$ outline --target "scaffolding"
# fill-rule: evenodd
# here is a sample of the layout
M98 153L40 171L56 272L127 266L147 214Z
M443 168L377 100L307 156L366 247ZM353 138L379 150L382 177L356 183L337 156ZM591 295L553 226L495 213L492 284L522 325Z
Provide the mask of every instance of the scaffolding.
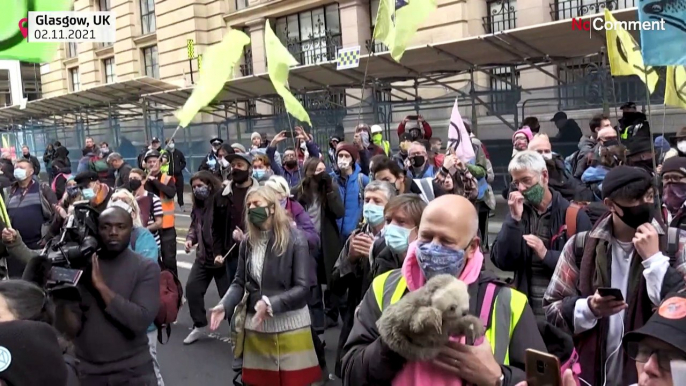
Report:
M604 57L605 35L597 32L590 34L571 30L569 19L478 36L407 48L401 63L395 62L388 52L374 52L361 56L359 68L337 70L335 60L292 68L288 85L308 111L313 123L312 131L322 150L327 149L328 138L333 134L344 135L344 123L363 121L383 125L387 139L396 142L395 127L403 116L420 112L425 116L448 116L456 97L477 134L482 111L512 130L517 129L522 119L540 105L555 106L559 109L608 108L629 94L621 92L623 86L637 81L611 78ZM29 102L24 110L17 106L0 108L0 128L3 132L3 146L26 144L36 153L42 153L48 143L58 140L71 151L71 159L78 159L86 136L107 142L131 162L152 137L169 138L176 127L171 113L183 105L193 91L193 86L181 88L166 82L144 77L132 80ZM215 135L246 145L252 131L274 133L301 124L286 114L267 73L246 75L228 81L213 103L202 111L205 117L211 117L212 122L193 124L176 134L177 147L189 158L188 169L195 171L209 150L208 139ZM518 84L517 73L534 69L554 79L559 86L537 89L524 89ZM593 69L577 79L567 79L549 68L566 68L573 60L593 58L586 68ZM448 93L436 98L421 98L419 90L428 87L440 88ZM613 12L617 20L637 20L636 7ZM474 79L477 74L501 85L503 89L480 87ZM638 103L652 103L639 91L632 100ZM270 107L272 114L259 114L257 103ZM355 106L346 106L349 100L355 101ZM581 18L598 17L602 15L586 15ZM496 70L509 69L504 75Z

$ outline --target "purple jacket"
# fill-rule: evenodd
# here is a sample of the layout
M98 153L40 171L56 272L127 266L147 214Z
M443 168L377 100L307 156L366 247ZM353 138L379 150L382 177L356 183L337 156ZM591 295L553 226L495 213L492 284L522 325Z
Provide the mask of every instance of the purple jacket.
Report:
M286 204L286 210L290 213L294 220L297 227L307 239L310 252L310 256L313 260L313 264L311 264L311 276L313 286L317 284L317 275L316 270L317 266L315 257L318 250L319 250L320 238L316 231L309 215L305 210L300 203L288 197Z

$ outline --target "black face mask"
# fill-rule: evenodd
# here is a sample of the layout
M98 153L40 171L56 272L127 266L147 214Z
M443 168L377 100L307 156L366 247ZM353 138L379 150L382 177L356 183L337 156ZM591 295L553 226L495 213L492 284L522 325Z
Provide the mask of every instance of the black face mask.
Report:
M425 161L425 157L421 155L417 155L410 158L411 162L411 165L416 168L421 167L424 165Z
M291 169L295 168L297 165L297 160L289 160L284 163L285 166Z
M248 180L248 179L250 175L248 170L244 170L234 169L232 171L232 178L235 183L241 184Z
M137 179L130 179L129 182L129 190L132 192L134 192L138 190L142 185L142 181Z
M643 203L636 206L630 207L626 207L615 203L616 206L622 209L623 214L620 218L626 225L634 229L636 229L640 226L647 223L651 223L654 217L654 210L655 206L654 203Z

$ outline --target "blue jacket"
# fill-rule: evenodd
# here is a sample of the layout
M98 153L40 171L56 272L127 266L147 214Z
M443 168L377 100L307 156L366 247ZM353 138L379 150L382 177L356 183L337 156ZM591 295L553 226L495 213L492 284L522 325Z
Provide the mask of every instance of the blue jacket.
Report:
M412 170L413 169L408 170L408 177L412 179L418 179L434 177L436 172L434 165L427 164L429 163L426 160L427 166L423 167L422 174L420 175L415 176Z
M362 198L364 189L369 182L369 177L363 174L359 177L361 170L359 165L355 163L355 168L352 174L345 179L339 175L339 171L330 173L333 179L337 181L341 198L345 209L345 214L342 218L337 220L342 239L346 240L349 236L356 228L362 216L363 206L363 202ZM362 187L359 186L358 179L361 179Z
M141 227L135 227L131 236L131 242L129 248L145 258L148 258L156 262L158 261L159 249L153 235L147 228ZM147 332L154 332L157 328L154 323L148 328Z
M302 169L303 164L299 162L298 168L293 172L287 171L275 158L276 148L271 146L267 148L266 152L271 164L271 168L275 175L281 176L285 178L291 188L292 188L298 185L304 172ZM319 158L320 154L318 146L313 141L307 141L306 144L310 158Z

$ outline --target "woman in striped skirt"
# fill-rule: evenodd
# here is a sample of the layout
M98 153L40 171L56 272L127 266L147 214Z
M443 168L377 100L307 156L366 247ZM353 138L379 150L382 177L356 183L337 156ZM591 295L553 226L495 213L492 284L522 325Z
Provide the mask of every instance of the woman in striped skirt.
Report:
M247 315L245 319L245 337L243 349L242 379L244 384L251 386L307 386L321 381L321 373L314 347L310 328L311 322L307 302L309 294L311 260L309 256L307 240L299 230L291 226L289 218L272 189L265 187L259 187L248 192L245 202L247 237L240 243L237 273L229 289L218 306L212 309L210 329L215 330L226 316L231 318L236 307L247 291Z

